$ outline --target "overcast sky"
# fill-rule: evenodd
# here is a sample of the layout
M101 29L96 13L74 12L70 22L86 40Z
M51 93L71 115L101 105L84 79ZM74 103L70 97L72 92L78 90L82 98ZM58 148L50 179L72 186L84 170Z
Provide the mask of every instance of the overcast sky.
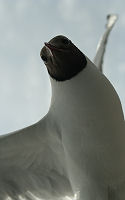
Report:
M125 52L125 17L124 0L12 0L0 0L0 134L4 134L24 127L36 122L45 115L48 110L51 94L49 79L46 69L40 58L39 53L45 41L47 41L58 34L62 34L68 37L91 59L94 57L98 41L104 30L104 26L106 22L106 15L110 13L116 13L120 16L110 36L105 57L104 68L105 74L113 84L119 95L125 112Z

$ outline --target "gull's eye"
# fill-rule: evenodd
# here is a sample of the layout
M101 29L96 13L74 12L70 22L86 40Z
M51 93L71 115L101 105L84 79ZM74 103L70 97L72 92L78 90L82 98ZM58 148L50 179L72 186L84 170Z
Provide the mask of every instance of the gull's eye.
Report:
M47 62L47 57L43 55L41 55L42 60L45 62Z
M63 44L68 45L70 41L69 39L65 38L63 38L62 41Z

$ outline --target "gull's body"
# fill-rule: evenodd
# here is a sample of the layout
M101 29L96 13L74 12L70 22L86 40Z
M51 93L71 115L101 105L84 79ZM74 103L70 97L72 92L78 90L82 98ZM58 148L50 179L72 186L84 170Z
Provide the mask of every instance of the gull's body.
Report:
M114 89L110 83L96 68L89 60L87 60L88 66L81 73L71 80L62 83L58 83L52 80L52 85L54 97L54 101L52 101L52 108L49 110L53 113L53 117L59 125L62 136L62 141L64 146L66 158L67 168L71 182L74 191L80 191L80 200L84 199L87 200L108 200L109 192L116 188L125 180L125 160L124 156L125 150L125 137L124 120L122 110L119 99ZM63 108L61 105L63 101ZM114 198L110 200L114 200Z
M30 127L24 129L0 139L0 200L6 200L8 196L14 200L23 198L27 200L45 199L63 199L76 198L75 194L80 193L77 197L81 200L125 200L125 194L125 133L123 113L118 95L111 84L107 79L86 56L79 51L68 39L62 36L58 36L47 42L41 52L41 56L47 67L50 77L52 89L52 96L50 108L48 113L42 120Z

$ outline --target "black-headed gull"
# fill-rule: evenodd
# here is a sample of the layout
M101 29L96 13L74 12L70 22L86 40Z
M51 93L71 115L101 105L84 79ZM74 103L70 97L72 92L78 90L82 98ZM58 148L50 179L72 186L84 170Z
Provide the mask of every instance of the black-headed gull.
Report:
M43 47L40 54L46 65L50 77L52 89L52 96L50 108L48 114L36 124L0 138L0 200L40 200L44 199L65 200L73 199L88 200L92 200L125 199L125 193L124 183L125 179L125 134L123 113L118 95L111 84L107 79L85 55L67 38L63 36L56 36Z

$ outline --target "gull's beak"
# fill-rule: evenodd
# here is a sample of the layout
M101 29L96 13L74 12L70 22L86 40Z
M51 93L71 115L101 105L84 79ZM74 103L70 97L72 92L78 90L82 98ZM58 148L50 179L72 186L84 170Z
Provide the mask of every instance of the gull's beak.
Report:
M57 51L62 51L64 50L60 48L53 45L49 43L46 42L44 43L46 47L50 50L52 51L50 52Z
M53 56L53 52L54 48L53 45L52 45L49 43L45 42L45 44L44 42L45 46L50 54Z

